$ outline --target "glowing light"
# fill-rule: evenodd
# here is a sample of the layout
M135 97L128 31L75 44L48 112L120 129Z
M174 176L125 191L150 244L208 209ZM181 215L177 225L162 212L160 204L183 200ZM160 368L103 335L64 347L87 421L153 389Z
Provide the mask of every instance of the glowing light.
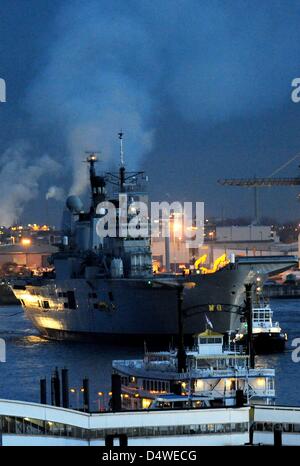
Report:
M22 238L21 240L21 244L24 246L30 246L32 242L30 238Z
M204 382L202 380L198 380L197 383L197 387L200 391L201 390L204 388Z
M265 385L265 379L263 378L258 378L257 381L257 385L261 387Z
M150 405L151 404L151 400L149 399L143 398L142 401L142 407L143 409L147 409Z
M231 388L231 386L233 379L226 379L225 383L226 387L227 388Z

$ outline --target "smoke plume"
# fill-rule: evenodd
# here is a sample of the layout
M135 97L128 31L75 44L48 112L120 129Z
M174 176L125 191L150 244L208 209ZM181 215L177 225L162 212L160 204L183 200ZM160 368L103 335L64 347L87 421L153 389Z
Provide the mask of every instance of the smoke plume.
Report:
M56 186L50 186L46 194L46 200L53 199L59 201L63 201L65 197L65 194L64 189L61 188Z
M20 217L24 210L25 205L30 208L28 202L36 197L39 192L39 182L42 176L57 175L61 168L60 164L54 160L48 155L44 155L30 163L31 147L27 142L19 142L8 149L1 155L0 186L0 196L1 200L0 217L0 225L8 227L15 223Z

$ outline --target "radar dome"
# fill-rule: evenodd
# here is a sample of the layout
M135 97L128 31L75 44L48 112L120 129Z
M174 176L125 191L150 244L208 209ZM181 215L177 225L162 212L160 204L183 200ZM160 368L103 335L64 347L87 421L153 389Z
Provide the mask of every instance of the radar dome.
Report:
M67 198L66 203L67 208L73 213L80 213L83 209L83 205L81 200L78 196L72 195Z

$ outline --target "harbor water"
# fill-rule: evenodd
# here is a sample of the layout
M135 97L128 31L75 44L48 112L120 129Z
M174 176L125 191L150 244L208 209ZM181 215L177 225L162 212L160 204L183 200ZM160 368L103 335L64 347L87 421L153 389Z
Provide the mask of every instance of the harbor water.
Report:
M6 363L0 363L0 398L39 402L39 379L47 376L48 386L48 403L50 388L50 378L52 370L56 367L60 369L64 367L69 368L69 386L74 389L70 394L70 403L73 408L82 407L82 394L80 390L83 378L88 376L90 383L90 391L91 409L96 411L102 408L108 401L110 388L111 364L113 359L128 359L143 356L143 347L120 346L112 344L88 343L61 341L53 341L40 337L38 332L24 314L21 307L17 306L0 307L0 337L6 341ZM289 300L279 299L271 302L271 306L274 312L274 321L278 320L283 330L288 333L288 342L285 353L261 356L257 357L257 363L276 368L276 380L277 404L286 405L300 406L300 364L292 361L292 349L291 344L294 338L300 338L300 299Z

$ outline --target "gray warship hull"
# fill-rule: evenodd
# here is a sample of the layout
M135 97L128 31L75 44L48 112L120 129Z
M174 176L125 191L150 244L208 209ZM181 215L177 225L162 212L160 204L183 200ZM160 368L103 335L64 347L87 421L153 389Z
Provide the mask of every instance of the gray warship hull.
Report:
M12 286L13 292L21 302L28 317L43 336L58 339L91 339L96 337L100 339L113 338L118 340L122 337L138 339L153 337L157 338L176 335L178 331L177 322L177 292L170 286L170 279L157 276L150 279L113 279L105 278L88 280L83 278L62 280L50 279L19 281ZM295 264L295 258L279 256L275 258L242 258L233 266L229 265L212 274L183 277L172 277L172 283L181 282L184 286L183 299L184 333L190 335L203 331L209 321L216 331L223 333L238 330L244 302L244 283L255 283L258 275L262 277L289 268Z

